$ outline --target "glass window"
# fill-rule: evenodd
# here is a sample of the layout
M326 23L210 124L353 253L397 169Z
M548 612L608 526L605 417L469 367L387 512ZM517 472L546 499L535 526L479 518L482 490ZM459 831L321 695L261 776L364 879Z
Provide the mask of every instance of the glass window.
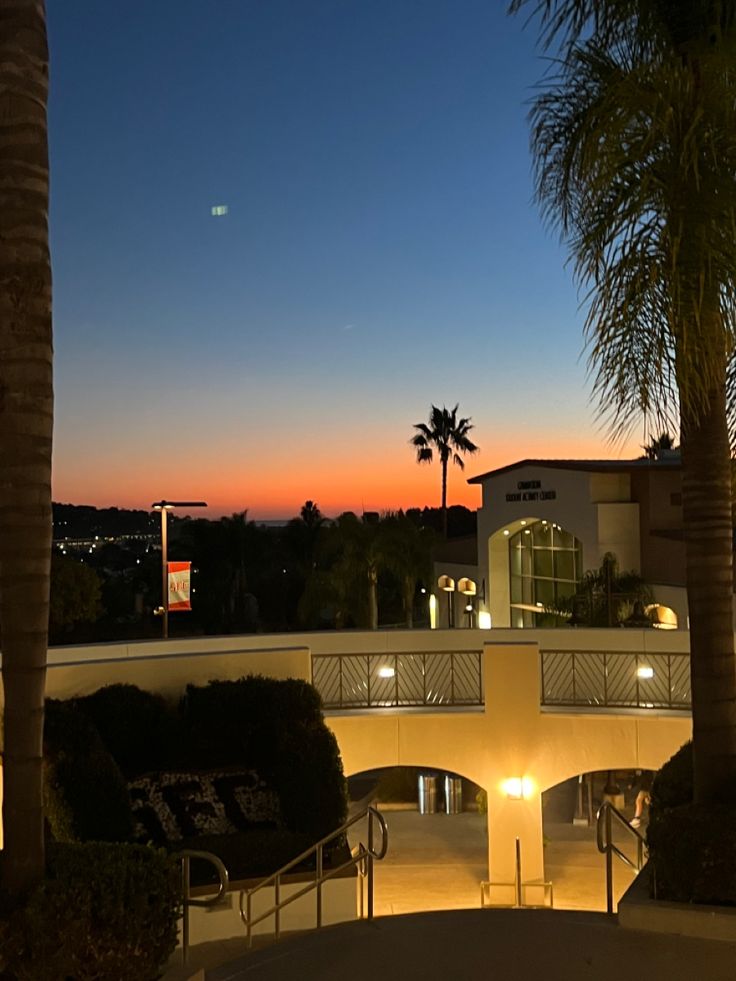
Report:
M557 600L573 595L578 581L582 574L582 545L574 535L549 522L537 521L521 529L509 539L511 621L514 626L532 626L556 621L554 614L544 614L544 607L553 606Z

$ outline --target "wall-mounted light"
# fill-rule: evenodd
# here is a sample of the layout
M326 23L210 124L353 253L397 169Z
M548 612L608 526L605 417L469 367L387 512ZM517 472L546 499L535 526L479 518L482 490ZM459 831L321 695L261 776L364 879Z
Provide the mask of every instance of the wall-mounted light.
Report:
M654 677L654 669L650 666L642 665L637 668L637 676L641 679L650 679Z
M524 776L522 777L512 777L508 778L502 782L501 788L509 800L518 800L529 799L534 794L534 782L530 777Z
M455 582L454 578L448 575L441 575L438 579L437 585L439 589L446 592L447 596L448 618L448 627L454 627L454 611L453 594L455 590Z
M478 625L479 629L491 629L492 625L492 620L490 612L484 611L479 611L478 616Z
M508 529L504 529L503 531L503 535L505 536L509 536L510 535L510 531Z
M388 679L394 677L396 673L394 667L390 666L380 666L377 673L380 678Z
M462 577L457 584L457 590L461 593L468 596L475 596L477 592L477 587L475 581L466 577Z

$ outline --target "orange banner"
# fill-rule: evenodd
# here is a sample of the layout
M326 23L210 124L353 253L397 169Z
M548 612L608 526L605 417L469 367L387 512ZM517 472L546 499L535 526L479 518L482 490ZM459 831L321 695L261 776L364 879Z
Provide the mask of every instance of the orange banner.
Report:
M167 562L168 576L168 612L176 611L191 610L190 594L191 590L191 562Z

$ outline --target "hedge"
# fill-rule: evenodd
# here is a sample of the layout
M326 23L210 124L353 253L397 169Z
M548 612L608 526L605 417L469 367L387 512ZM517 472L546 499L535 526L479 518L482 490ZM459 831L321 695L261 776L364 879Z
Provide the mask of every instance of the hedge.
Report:
M736 905L736 806L726 803L704 807L693 803L693 770L692 745L689 741L664 765L654 778L647 836L647 843L658 899L719 905Z
M216 681L202 687L189 686L182 706L184 728L188 735L190 760L202 770L224 765L251 766L279 795L284 822L288 830L320 838L344 823L347 811L347 792L336 739L324 723L319 696L315 689L304 681L290 679L285 681L253 676L235 681Z
M281 680L251 676L235 681L214 681L205 686L189 686L179 706L169 706L163 699L129 685L109 685L94 694L65 703L48 701L45 733L47 764L46 794L50 829L57 840L128 840L133 832L133 822L124 772L129 778L140 774L180 769L209 771L230 767L253 769L278 796L285 830L317 840L343 823L347 812L347 794L337 742L323 720L319 695L311 685L296 679Z
M144 773L169 768L175 763L181 740L178 716L174 708L169 706L161 696L145 691L131 684L116 684L104 687L91 695L75 699L74 704L96 727L106 748L111 754L126 777L131 779Z
M61 842L96 841L128 841L133 833L133 819L126 781L111 754L106 750L95 727L73 703L47 700L44 727L44 800L46 820L54 839Z
M31 895L25 907L15 912L0 927L0 953L9 976L20 981L150 981L161 976L161 969L174 950L177 942L177 922L181 912L180 868L178 861L161 850L126 844L91 843L80 845L58 845L49 851L47 878Z

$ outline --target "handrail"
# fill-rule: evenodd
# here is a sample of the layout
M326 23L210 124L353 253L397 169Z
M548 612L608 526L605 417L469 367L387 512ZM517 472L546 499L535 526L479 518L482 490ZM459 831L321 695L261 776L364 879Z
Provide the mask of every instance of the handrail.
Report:
M213 907L222 901L228 889L229 883L229 875L226 867L219 857L210 852L190 849L185 849L177 853L181 859L182 867L182 893L183 897L182 950L183 964L187 961L189 945L189 907ZM190 865L193 858L209 862L216 869L219 879L219 886L217 894L203 899L192 899L190 891Z
M357 867L367 881L367 919L373 919L373 862L384 858L388 848L388 829L383 815L373 806L369 806L337 829L317 842L298 856L252 888L241 890L239 901L240 917L246 928L248 946L251 947L253 926L274 915L274 936L277 941L280 936L280 913L283 908L309 892L316 889L316 925L318 929L322 927L322 884L348 868ZM325 872L323 866L324 846L335 840L344 836L350 827L368 818L368 845L360 844L352 850L350 858L340 865ZM301 864L312 855L316 856L314 878L301 889L282 900L281 894L282 876ZM255 918L252 913L252 898L258 891L270 886L274 888L274 904ZM381 835L380 847L374 847L374 822L378 823ZM362 913L362 898L361 894L361 917Z
M606 880L607 912L613 914L613 858L614 854L633 870L638 871L642 869L646 843L645 838L629 822L623 813L619 810L609 801L604 801L597 812L596 835L596 843L599 852L606 855ZM637 847L637 859L635 864L620 848L614 844L612 837L612 818L616 819L623 828L636 839Z

